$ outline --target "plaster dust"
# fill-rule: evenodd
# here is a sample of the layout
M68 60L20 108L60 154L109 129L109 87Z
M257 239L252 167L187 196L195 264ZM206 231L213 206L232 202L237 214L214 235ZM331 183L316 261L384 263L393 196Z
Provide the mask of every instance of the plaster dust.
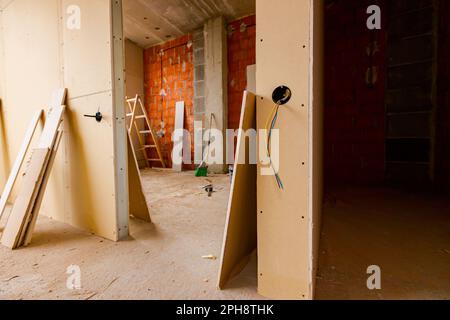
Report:
M450 200L448 195L436 195L390 189L343 188L334 190L329 195L324 209L316 298L322 299L450 299ZM381 280L382 290L369 291L366 284L368 277L367 268L372 265L378 265L381 269Z
M179 174L166 171L147 170L142 172L144 189L151 211L154 225L134 219L130 223L131 235L128 241L114 243L44 217L40 217L31 246L14 252L2 247L0 249L0 299L204 299L262 299L256 292L256 262L255 258L241 275L230 283L228 291L218 291L216 287L220 261L201 258L210 255L220 258L230 184L229 177L224 175L195 179L193 171ZM68 290L66 284L68 277L67 268L72 265L78 265L81 269L81 290ZM202 187L212 182L216 191L210 199Z
M209 255L220 256L230 182L228 176L209 177L217 191L210 199L201 188L210 182L203 178L194 178L192 171L178 174L167 171L145 170L143 174L143 185L152 213L153 225L135 219L131 219L131 236L128 241L115 243L43 217L39 219L32 245L14 252L0 246L0 299L257 299L263 299L256 292L256 257L243 273L230 283L226 291L215 290L220 261L201 258ZM450 299L449 277L450 267L450 202L449 198L385 189L336 189L328 196L323 221L320 262L316 299ZM366 268L374 263L382 269L382 290L370 292L366 286ZM66 283L69 276L66 271L71 264L81 266L81 290L67 290Z

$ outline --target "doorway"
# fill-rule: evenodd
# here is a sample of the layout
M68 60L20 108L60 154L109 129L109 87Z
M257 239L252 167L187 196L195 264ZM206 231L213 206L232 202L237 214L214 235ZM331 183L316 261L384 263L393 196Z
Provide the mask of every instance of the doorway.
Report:
M447 1L373 1L381 10L383 27L379 30L369 30L366 25L368 4L364 2L326 0L325 45L325 198L316 299L447 299L450 295L447 278L450 267L450 240L449 159L448 154L449 144L448 123L449 117L448 84L448 26L443 22L450 11Z

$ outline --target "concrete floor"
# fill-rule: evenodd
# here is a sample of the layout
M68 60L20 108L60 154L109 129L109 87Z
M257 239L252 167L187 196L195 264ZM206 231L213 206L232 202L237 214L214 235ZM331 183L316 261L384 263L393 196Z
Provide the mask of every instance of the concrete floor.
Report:
M450 299L450 200L448 196L439 196L414 192L410 193L391 189L340 189L327 196L323 219L320 263L316 299ZM378 265L381 269L382 290L369 291L366 284L368 277L367 268L372 265Z
M195 178L192 172L178 174L148 170L143 172L143 184L155 225L132 219L130 225L131 235L128 241L114 243L40 216L32 246L13 252L0 246L0 299L233 299L264 299L256 293L256 257L240 276L232 281L227 291L218 291L215 286L220 260L206 260L201 257L209 254L220 258L227 202L230 184L227 176ZM450 299L450 201L448 197L414 194L385 189L338 189L326 198L320 254L320 267L317 285L316 299ZM369 291L366 286L366 267L376 264L382 268L382 291ZM81 267L81 290L67 290L66 283L68 276L66 270L71 264ZM201 187L212 182L217 192L209 199Z
M219 292L216 288L219 260L206 260L201 256L210 255L220 257L230 184L228 175L206 178L194 178L192 172L178 174L148 170L143 172L143 184L151 210L154 225L133 219L130 224L131 236L128 241L116 243L105 240L63 224L40 217L31 247L12 252L0 246L0 299L261 299L256 292L256 263L255 258L242 275L231 282L228 290ZM82 290L68 290L66 286L68 275L65 270L71 265L78 265L81 269ZM212 182L217 190L210 199L202 187Z

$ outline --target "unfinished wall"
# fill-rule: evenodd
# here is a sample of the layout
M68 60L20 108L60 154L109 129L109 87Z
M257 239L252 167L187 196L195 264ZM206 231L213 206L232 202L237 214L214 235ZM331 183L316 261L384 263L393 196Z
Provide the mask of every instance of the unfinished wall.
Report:
M194 140L195 148L194 152L196 164L200 164L203 159L203 155L206 144L201 137L203 137L205 125L207 120L206 109L206 91L205 68L206 61L205 60L205 44L204 29L201 28L193 32L193 48L194 54L193 58L194 68L194 119L197 124L194 135L199 137L195 142Z
M3 22L2 24L3 16L3 4L4 3L0 2L0 147L2 151L0 157L0 188L2 191L6 182L10 170L10 166L9 151L7 147L7 138L5 124L5 112L2 99L5 97L4 90L5 85L4 80L4 61L3 56L4 56L3 33Z
M64 118L64 136L47 189L41 213L60 221L66 222L112 240L117 240L128 235L128 212L119 212L117 203L119 187L126 188L126 183L119 185L119 177L115 169L124 161L118 158L114 144L116 137L113 131L123 124L121 117L113 108L115 102L124 103L113 97L114 93L112 61L112 23L116 22L112 15L112 8L120 5L120 1L88 0L14 0L0 2L2 13L1 25L3 38L3 46L0 59L3 63L2 77L4 86L0 96L4 102L6 131L8 138L7 151L10 155L8 164L0 157L0 168L10 167L17 153L31 116L35 110L46 107L54 90L60 87L68 87L67 113ZM71 4L80 7L81 17L81 28L68 28L67 19L72 16L66 12ZM105 119L100 124L89 118L85 118L84 114L94 114L100 109ZM119 83L124 80L119 69L115 83ZM121 202L127 207L127 198ZM115 41L121 43L120 34ZM123 171L126 178L126 167Z
M130 98L134 98L138 94L142 99L146 98L144 96L144 49L138 46L138 45L127 39L125 42L125 68L126 90L126 96ZM140 152L136 152L136 156L139 166L142 168L146 166L146 162L142 151L138 151ZM139 146L139 140L136 134L132 134L134 146ZM143 121L138 121L141 129L144 129ZM129 113L128 109L126 112Z
M204 26L205 44L205 77L207 84L205 88L206 115L214 114L214 120L211 127L217 129L222 131L224 138L228 124L228 99L227 84L228 70L227 47L227 40L226 23L224 17L217 17L206 22ZM213 173L225 173L228 169L228 165L210 163L208 170ZM226 155L226 145L224 142L223 147L223 163L225 163Z
M144 49L138 46L138 45L127 39L125 42L125 53L126 87L126 95L131 98L138 94L143 98L144 90Z
M449 1L440 1L439 15L439 38L438 43L439 47L438 54L438 68L439 72L438 77L438 114L437 151L437 182L441 184L450 191L450 57L450 25L447 20L450 14L450 5Z
M144 53L144 74L145 104L152 122L152 125L157 132L161 129L161 120L165 121L165 135L161 140L161 146L164 158L168 167L172 167L172 160L171 155L173 147L172 136L174 130L176 110L175 112L176 101L185 101L185 129L191 133L192 155L192 159L194 159L194 109L193 105L194 91L193 83L194 75L192 35L189 34L182 37L154 47L146 49ZM161 89L165 89L166 97L161 97ZM184 165L183 168L188 169L193 169L193 165ZM150 158L157 158L157 154L152 154ZM164 54L160 54L163 50Z
M252 15L232 22L228 24L228 128L236 130L239 126L243 93L247 86L247 66L256 64L256 16Z
M276 129L279 129L279 173L285 188L281 191L274 176L261 170L269 168L267 163L260 162L258 166L257 188L258 216L258 292L264 296L279 299L313 299L315 254L317 254L317 243L321 210L320 191L321 152L320 119L315 118L316 110L320 114L321 107L320 66L323 62L321 58L319 42L323 41L320 30L314 33L316 19L321 19L320 1L281 0L274 6L272 0L257 0L257 60L257 121L258 129L265 129L267 119L274 107L272 96L273 91L277 86L286 85L292 90L292 99L285 105L280 108Z
M326 54L325 65L325 176L329 183L378 183L384 181L385 155L385 90L386 74L385 70L386 60L386 25L384 24L382 30L368 30L366 23L368 16L366 12L369 5L376 4L380 5L383 13L385 13L384 1L379 0L369 1L360 1L345 0L341 1L327 1L325 20L326 31L325 50ZM376 81L372 87L367 84L367 74L370 67L375 67ZM368 55L368 51L371 47L376 49L374 55Z

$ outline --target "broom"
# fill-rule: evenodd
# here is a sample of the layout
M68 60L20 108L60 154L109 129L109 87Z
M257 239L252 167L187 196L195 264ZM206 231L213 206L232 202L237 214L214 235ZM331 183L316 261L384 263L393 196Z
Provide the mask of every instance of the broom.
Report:
M195 174L196 177L207 177L208 175L208 166L207 164L210 150L211 138L212 121L214 117L214 115L212 112L210 119L210 123L209 136L207 148L206 158L205 160L205 156L204 156L202 161L198 168L196 169Z

